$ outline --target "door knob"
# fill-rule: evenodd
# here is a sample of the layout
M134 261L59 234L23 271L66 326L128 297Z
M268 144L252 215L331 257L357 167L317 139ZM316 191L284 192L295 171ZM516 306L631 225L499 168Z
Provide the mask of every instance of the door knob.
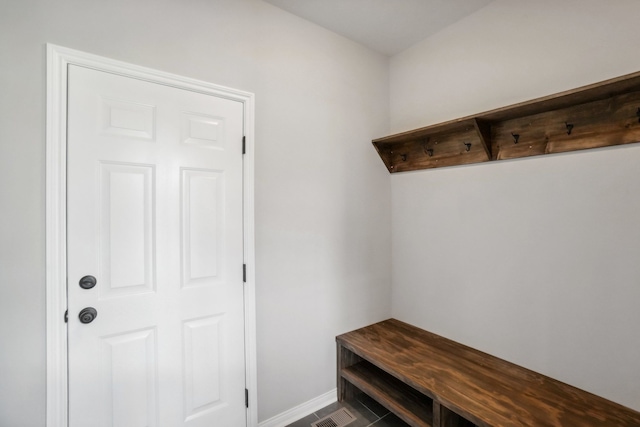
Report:
M97 316L97 312L95 308L91 307L87 307L82 310L79 314L79 318L81 322L81 323L86 324L91 323Z
M82 277L79 282L80 287L84 289L90 289L94 287L96 285L97 281L95 277L90 275L89 275Z

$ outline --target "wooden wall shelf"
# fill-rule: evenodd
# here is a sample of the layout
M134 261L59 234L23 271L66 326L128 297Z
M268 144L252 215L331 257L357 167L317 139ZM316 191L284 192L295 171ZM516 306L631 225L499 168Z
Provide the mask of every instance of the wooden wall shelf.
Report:
M390 173L541 155L640 142L640 72L576 89L486 112L373 140L373 144Z

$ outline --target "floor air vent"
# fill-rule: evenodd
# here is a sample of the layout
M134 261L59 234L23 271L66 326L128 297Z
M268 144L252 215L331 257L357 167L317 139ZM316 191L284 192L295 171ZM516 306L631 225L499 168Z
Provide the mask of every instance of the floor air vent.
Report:
M357 419L346 409L341 407L341 409L311 424L311 427L341 427L346 426Z

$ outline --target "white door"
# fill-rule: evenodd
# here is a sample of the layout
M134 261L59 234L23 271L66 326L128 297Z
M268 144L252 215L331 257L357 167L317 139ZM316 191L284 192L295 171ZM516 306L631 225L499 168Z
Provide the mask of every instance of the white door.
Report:
M243 106L240 102L73 65L69 66L68 90L68 148L67 171L69 427L175 427L180 426L237 427L246 425L243 290L243 241L242 166ZM89 323L82 323L78 315L86 308L94 308L98 316ZM82 277L95 276L95 287L88 278L80 287Z

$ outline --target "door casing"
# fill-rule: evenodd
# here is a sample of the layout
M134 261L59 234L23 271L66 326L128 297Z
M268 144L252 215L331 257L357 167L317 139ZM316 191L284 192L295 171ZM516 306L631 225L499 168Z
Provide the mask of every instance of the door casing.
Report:
M249 403L247 411L247 427L257 427L257 394L255 304L254 182L254 94L123 62L47 43L46 171L46 336L47 342L46 427L68 427L68 412L67 329L65 321L67 306L66 212L67 96L67 75L68 65L73 64L134 78L238 101L243 103L244 117L244 133L246 137L246 153L243 160L244 248L244 258L247 269L244 287L245 337L245 366Z

